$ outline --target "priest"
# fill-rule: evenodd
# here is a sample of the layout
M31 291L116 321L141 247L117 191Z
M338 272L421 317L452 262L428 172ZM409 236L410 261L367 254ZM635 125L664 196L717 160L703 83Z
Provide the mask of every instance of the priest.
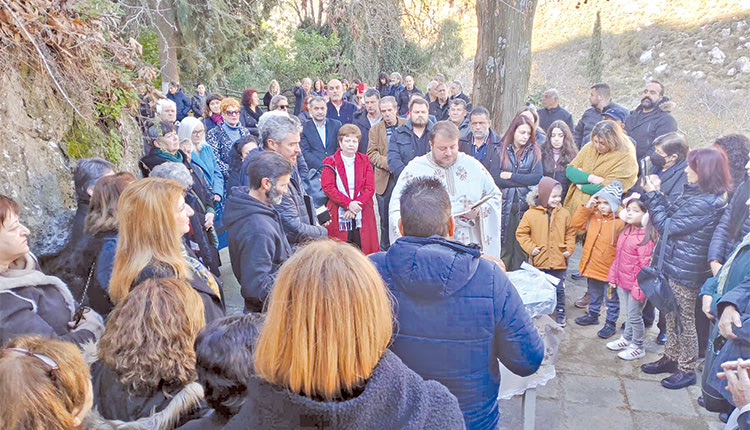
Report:
M414 158L403 170L394 189L389 208L390 242L395 242L401 235L399 230L400 214L400 196L403 189L410 180L416 177L433 177L439 179L445 186L451 199L452 211L455 223L454 240L466 244L474 243L480 246L484 255L500 258L501 252L501 231L502 195L489 173L480 162L473 157L460 152L458 148L459 129L451 121L438 121L430 132L430 153Z

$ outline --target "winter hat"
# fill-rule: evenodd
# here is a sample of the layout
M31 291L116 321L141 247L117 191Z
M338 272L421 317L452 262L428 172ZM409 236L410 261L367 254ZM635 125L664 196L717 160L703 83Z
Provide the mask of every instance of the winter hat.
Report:
M604 199L608 202L613 213L617 211L621 201L623 191L621 182L615 180L603 188L594 195L595 197L599 197Z
M539 201L542 206L547 207L548 203L549 197L553 189L557 186L562 186L559 182L553 178L544 176L540 181L538 185L538 189Z

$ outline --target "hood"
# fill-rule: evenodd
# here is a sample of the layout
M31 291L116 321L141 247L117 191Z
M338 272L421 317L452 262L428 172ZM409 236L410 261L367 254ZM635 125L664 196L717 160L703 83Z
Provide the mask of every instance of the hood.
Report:
M8 270L0 274L0 293L11 290L15 288L33 286L50 286L57 289L63 297L72 315L75 311L75 301L70 291L64 282L56 277L46 275L38 269L38 264L36 258L31 252L11 263ZM36 304L32 303L35 312L36 310Z
M474 275L479 265L480 251L476 245L464 245L439 236L433 236L425 238L407 236L399 239L391 246L386 255L385 260L395 286L414 297L429 298L446 297L452 295L464 287Z
M676 106L676 102L672 101L667 97L663 97L656 105L657 109L668 113L672 111ZM642 106L638 105L634 112L642 112L643 110ZM654 112L656 111L651 111Z
M537 207L540 209L544 210L546 209L539 200L539 193L538 186L533 186L529 191L526 196L526 203L531 207Z
M235 223L247 223L251 216L256 215L264 215L272 218L277 221L278 213L271 207L250 196L248 187L234 187L229 195L223 216L223 221L228 229Z

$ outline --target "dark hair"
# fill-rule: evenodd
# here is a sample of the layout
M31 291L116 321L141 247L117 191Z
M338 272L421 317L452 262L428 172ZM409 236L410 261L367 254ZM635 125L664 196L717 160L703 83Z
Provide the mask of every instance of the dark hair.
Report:
M388 82L389 78L387 73L385 72L380 72L378 80L378 84L382 84L380 80L384 79L386 80L386 84L388 84Z
M524 107L520 112L519 110L518 115L522 114L522 113L527 111L531 113L534 119L535 128L537 123L538 125L539 123L539 117L538 113L536 109L533 105L531 105Z
M364 93L365 98L375 96L379 100L381 96L380 92L376 89L373 88L369 89Z
M508 169L510 161L507 156L508 147L512 147L514 140L514 135L518 127L524 125L530 126L531 134L528 141L523 150L524 154L527 151L533 151L535 157L534 166L541 161L541 150L536 143L536 134L535 125L519 113L512 121L502 138L501 143L500 165L502 169ZM524 156L518 154L517 159L519 160Z
M652 79L648 82L650 83L658 85L660 89L660 91L659 95L663 97L664 95L664 86L660 81Z
M713 147L695 149L689 153L687 158L689 167L698 175L698 185L703 193L716 194L722 194L731 190L732 179L729 170L727 157L723 150Z
M210 109L210 103L215 100L221 101L224 98L220 95L216 94L211 94L207 96L205 104L204 114L204 118L209 118L212 114L211 110Z
M20 212L20 207L17 202L10 198L4 195L0 194L0 229L3 226L5 221L12 213L18 216Z
M248 143L253 143L257 146L259 146L259 142L257 138L251 134L246 135L239 138L241 139L234 143L232 147L236 154L241 158L242 148Z
M561 120L556 120L551 123L547 130L546 138L541 147L541 151L544 174L551 174L556 171L561 169L564 170L570 162L574 159L578 152L571 132L567 124ZM555 161L553 149L551 142L551 137L553 129L560 129L564 135L563 144L558 161ZM560 169L556 169L558 166Z
M243 92L242 96L241 105L249 109L250 108L250 104L252 97L252 95L257 93L257 90L253 89L248 89Z
M435 123L429 133L429 142L433 143L436 136L440 135L448 139L458 140L460 135L458 127L454 124L448 120L443 120Z
M658 235L658 233L654 226L653 222L650 222L645 226L646 230L645 235L643 241L638 245L646 245L650 241L656 242ZM648 213L648 207L643 201L638 198L635 198L628 201L625 209L632 204L636 204L639 208L644 214ZM638 228L631 225L627 228ZM621 230L622 233L625 229Z
M420 104L426 106L429 110L429 102L422 97L418 95L414 95L416 96L408 103L410 113L412 109L415 104Z
M653 147L660 146L667 156L678 154L678 161L686 160L689 148L684 136L678 132L671 132L657 137L653 142ZM747 152L745 152L745 157L747 157Z
M469 115L470 119L478 115L482 115L491 120L491 117L489 112L486 108L482 106L477 106L479 107L474 107Z
M256 313L250 313L245 315L237 314L225 317L214 321L205 326L199 333L195 341L194 347L196 355L196 369L198 380L204 389L206 403L218 413L226 417L234 416L244 404L248 380L254 372L253 357L254 343L259 333L262 319L261 315Z
M730 173L732 177L735 186L744 181L747 176L747 172L745 167L750 159L749 157L750 147L750 141L745 135L739 134L730 134L730 135L719 137L714 143L715 146L721 147L727 156Z
M400 213L404 236L427 237L434 235L447 236L449 222L451 215L451 205L450 198L444 186L438 179L426 177L420 177L412 180L404 187L400 199Z
M283 156L271 151L263 151L255 157L249 162L245 172L247 176L250 189L259 189L263 178L267 178L274 182L280 177L284 175L290 175L292 172L292 165Z
M110 162L101 158L90 158L80 160L77 164L74 176L74 183L76 192L78 199L88 201L89 197L87 190L94 187L97 181L111 171L115 171L115 166Z
M322 102L327 108L327 103L324 97L317 95L316 95L307 101L308 112L309 111L310 105L315 102Z
M466 111L467 107L466 101L460 98L456 98L449 101L449 107L452 107L457 105L461 107Z
M590 87L590 88L595 90L601 95L608 99L609 99L611 94L611 90L609 85L605 83L598 83Z

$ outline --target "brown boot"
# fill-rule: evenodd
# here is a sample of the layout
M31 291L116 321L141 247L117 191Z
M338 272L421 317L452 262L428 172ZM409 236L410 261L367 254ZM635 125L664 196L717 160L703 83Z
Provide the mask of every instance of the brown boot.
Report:
M590 293L586 292L582 297L575 301L575 306L578 308L585 308L589 305L590 301Z

